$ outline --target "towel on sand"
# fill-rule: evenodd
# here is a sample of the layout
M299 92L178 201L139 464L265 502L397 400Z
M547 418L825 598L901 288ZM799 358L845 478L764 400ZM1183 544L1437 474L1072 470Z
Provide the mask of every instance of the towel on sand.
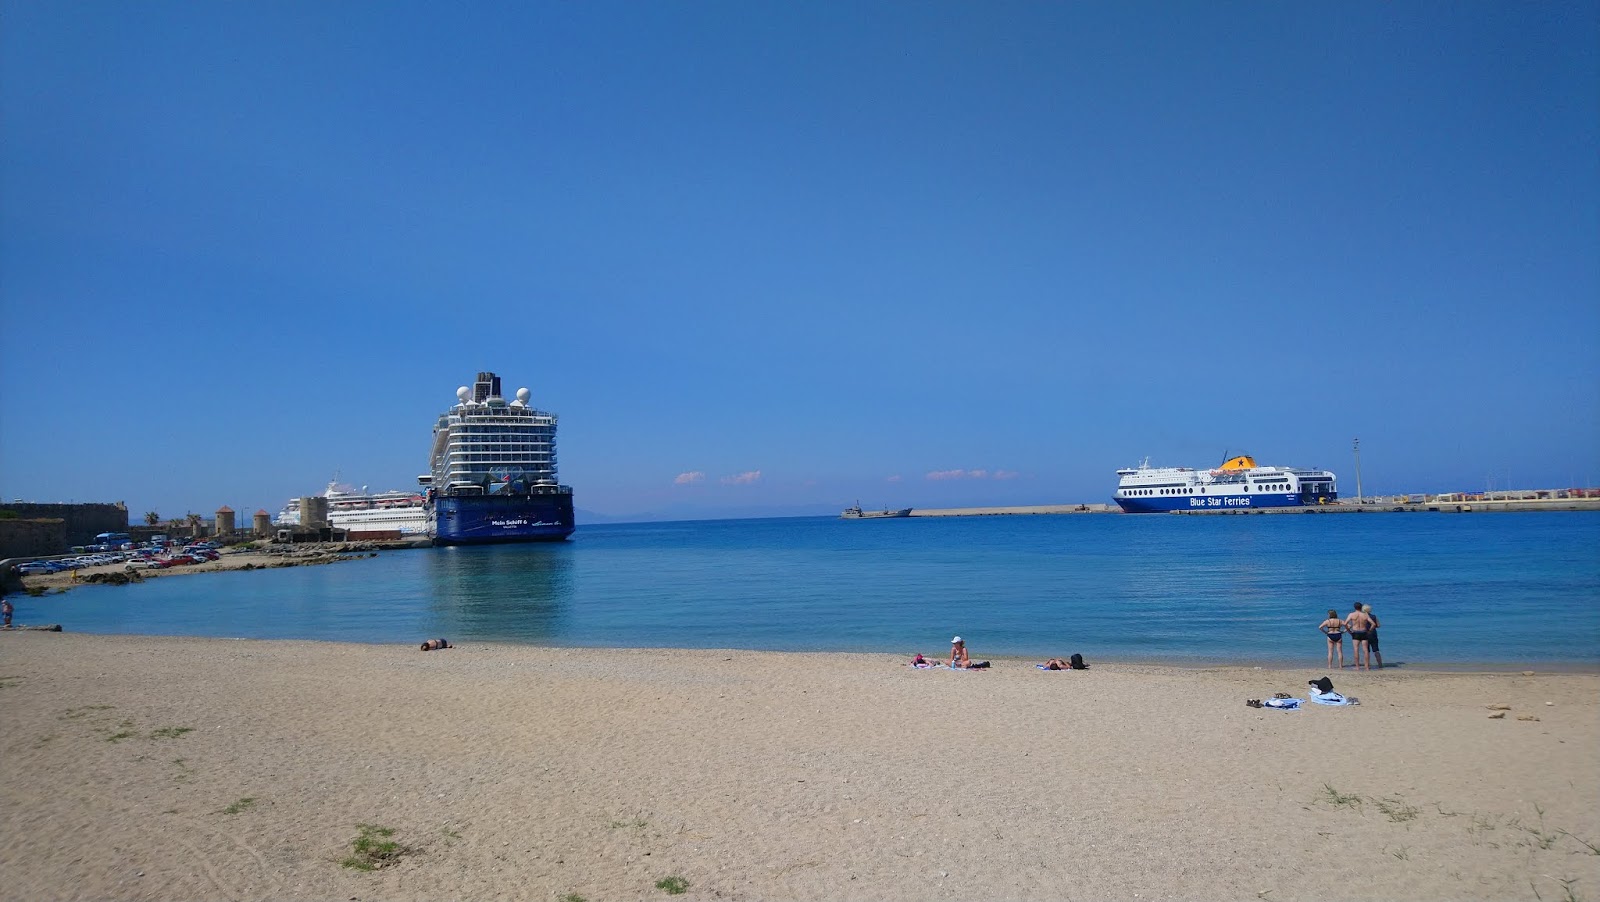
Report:
M1331 706L1343 706L1355 704L1355 700L1347 698L1339 693L1331 692L1322 693L1313 689L1308 692L1309 699L1314 703Z
M1298 709L1301 704L1300 699L1288 698L1269 698L1262 701L1263 706L1288 710Z

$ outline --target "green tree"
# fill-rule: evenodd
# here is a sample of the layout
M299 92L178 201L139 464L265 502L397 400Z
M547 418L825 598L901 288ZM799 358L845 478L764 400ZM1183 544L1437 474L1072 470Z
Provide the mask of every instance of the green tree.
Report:
M160 521L160 517L158 513L154 511L149 511L144 514L144 522L149 526L156 526Z
M199 537L203 518L198 514L190 512L186 516L186 521L191 533L191 537Z

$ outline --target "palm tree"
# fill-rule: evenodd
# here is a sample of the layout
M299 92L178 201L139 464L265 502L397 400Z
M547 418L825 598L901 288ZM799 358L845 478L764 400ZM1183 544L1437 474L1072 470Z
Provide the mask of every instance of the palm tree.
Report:
M190 530L192 538L199 538L202 521L201 515L191 512L186 515L186 520Z
M144 514L144 522L149 526L156 526L160 521L160 517L158 513L154 511L149 511Z

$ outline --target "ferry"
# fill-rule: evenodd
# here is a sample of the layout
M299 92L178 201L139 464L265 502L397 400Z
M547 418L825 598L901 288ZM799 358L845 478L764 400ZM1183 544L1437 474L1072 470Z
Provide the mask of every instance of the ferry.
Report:
M327 523L334 528L345 530L351 539L374 538L405 538L425 535L427 531L425 498L420 492L395 490L369 494L364 486L359 490L339 482L336 474L319 497L325 501ZM274 519L274 524L281 526L301 525L301 499L292 497Z
M1137 467L1116 470L1120 480L1114 499L1125 513L1152 513L1182 510L1220 510L1294 507L1332 503L1337 499L1336 476L1330 471L1287 467L1261 466L1247 453L1226 458L1219 468L1205 470L1183 467L1151 467L1147 458Z
M502 395L500 377L491 372L480 372L472 387L458 387L456 405L439 416L433 430L430 473L417 477L425 492L426 521L430 536L437 545L453 545L566 540L575 527L572 489L558 483L556 456L557 415L531 407L528 388L520 388L509 402Z

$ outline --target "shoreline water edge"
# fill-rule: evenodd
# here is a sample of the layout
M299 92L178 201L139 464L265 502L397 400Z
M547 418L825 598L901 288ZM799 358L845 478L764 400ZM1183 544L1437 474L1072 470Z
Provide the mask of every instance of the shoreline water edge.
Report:
M1336 672L1333 686L1359 706L1313 705L1307 683L1325 673L1093 664L1086 672L998 666L986 672L921 671L880 655L691 650L553 649L466 641L439 651L345 643L23 633L0 636L7 727L0 744L9 779L0 782L2 899L271 899L648 898L671 886L690 899L1144 898L1435 899L1587 898L1600 883L1600 783L1594 781L1600 725L1600 675ZM1297 711L1247 706L1280 693L1300 701Z
M826 518L595 526L571 543L472 549L431 548L394 556L388 544L278 545L267 551L230 551L214 562L148 571L108 566L25 578L29 596L15 595L17 625L61 624L69 632L413 643L432 636L552 648L726 648L779 651L941 654L940 644L959 631L983 657L1022 661L1082 653L1090 660L1194 667L1242 664L1288 669L1324 661L1328 645L1316 627L1330 609L1370 602L1383 625L1384 663L1412 670L1594 672L1600 661L1592 641L1600 616L1586 601L1600 587L1586 559L1600 528L1593 515L1530 515L1520 518L1226 518L1208 521L1136 517L901 520L867 527ZM123 579L144 584L112 587L96 581ZM203 573L211 579L166 579Z

